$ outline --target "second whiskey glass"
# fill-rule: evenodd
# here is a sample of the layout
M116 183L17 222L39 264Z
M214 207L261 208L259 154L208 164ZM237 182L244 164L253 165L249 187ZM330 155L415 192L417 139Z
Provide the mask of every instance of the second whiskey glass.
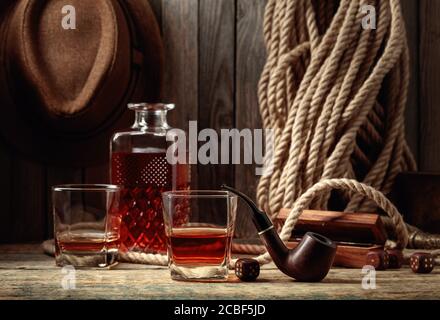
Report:
M233 194L226 191L194 191L172 191L163 193L164 215L165 228L167 240L169 264L172 279L177 280L220 281L226 281L228 278L232 241L236 216L237 204L237 197Z

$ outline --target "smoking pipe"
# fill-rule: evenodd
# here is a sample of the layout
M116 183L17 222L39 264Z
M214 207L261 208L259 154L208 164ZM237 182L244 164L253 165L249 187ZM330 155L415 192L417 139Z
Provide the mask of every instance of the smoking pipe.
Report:
M279 270L288 276L303 282L318 282L325 278L333 263L336 252L336 244L328 238L316 233L308 232L305 234L301 241L295 249L288 249L277 233L272 222L266 213L258 209L256 205L249 197L233 188L223 185L222 189L229 191L244 200L253 212L252 219L267 250Z

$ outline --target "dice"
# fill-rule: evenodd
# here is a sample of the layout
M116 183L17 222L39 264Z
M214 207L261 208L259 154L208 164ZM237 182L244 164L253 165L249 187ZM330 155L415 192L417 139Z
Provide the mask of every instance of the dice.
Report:
M402 267L404 260L403 254L401 250L395 249L389 249L385 250L387 251L389 258L389 264L388 268L391 269L399 269Z
M376 270L384 270L388 268L389 264L389 257L388 253L384 250L373 250L369 252L368 253L366 257L366 264L369 265L373 266Z
M413 272L415 273L419 273L426 274L431 272L434 268L435 263L432 255L428 253L418 252L413 254L412 254L410 258L410 266Z
M247 282L256 280L259 275L260 271L260 266L257 260L253 259L245 258L241 258L243 259L238 259L235 265L235 273L238 278L243 281Z

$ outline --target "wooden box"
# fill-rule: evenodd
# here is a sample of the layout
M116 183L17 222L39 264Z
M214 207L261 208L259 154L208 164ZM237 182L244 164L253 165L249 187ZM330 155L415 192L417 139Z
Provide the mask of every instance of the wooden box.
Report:
M328 211L309 210L305 210L300 217L293 231L291 241L289 241L289 247L295 247L298 243L303 235L308 231L315 232L325 236L337 242L338 246L334 264L336 266L355 268L362 268L366 263L366 256L369 251L383 249L387 238L385 228L379 215L370 213L352 213ZM274 223L280 229L291 209L282 209Z

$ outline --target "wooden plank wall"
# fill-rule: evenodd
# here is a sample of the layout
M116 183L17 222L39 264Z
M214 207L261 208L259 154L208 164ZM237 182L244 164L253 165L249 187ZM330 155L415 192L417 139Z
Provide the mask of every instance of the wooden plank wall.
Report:
M267 0L149 0L160 23L166 49L166 83L164 100L177 103L177 109L169 115L172 126L187 129L188 120L199 120L199 129L210 127L218 130L222 128L256 128L261 127L257 103L257 84L265 59L265 53L262 35L263 12ZM401 0L406 20L411 56L411 66L412 76L406 115L408 140L420 164L420 169L426 171L440 171L440 106L440 91L437 87L440 82L440 36L440 21L440 2L436 0ZM0 242L38 241L51 236L50 187L55 184L77 182L104 182L108 179L107 166L80 169L47 167L24 158L0 142L0 201L2 208L0 212ZM222 183L234 184L249 195L254 195L257 181L253 165L225 166L219 165L212 168L201 166L193 171L193 182L201 188L216 188ZM244 210L239 210L239 236L251 236L255 235Z
M410 53L410 70L411 74L407 105L405 116L406 118L406 123L407 141L413 152L416 160L419 160L419 141L420 137L419 128L419 81L418 83L419 75L419 10L418 1L410 0L402 0L402 9L405 17L407 33L408 45Z
M419 55L420 59L419 64L419 82L420 98L419 102L420 112L419 127L420 125L419 156L420 168L424 170L440 171L440 130L439 126L440 116L440 94L438 88L440 81L440 62L439 58L440 52L440 21L438 18L440 14L440 1L421 0L419 3L419 30L420 42Z
M261 121L258 110L258 104L257 91L259 79L265 63L266 56L263 35L263 26L264 8L265 1L243 0L238 0L237 5L237 25L236 82L237 86L236 95L236 106L235 110L236 122L236 127L240 130L244 128L262 128ZM235 182L236 187L254 198L258 181L255 172L255 165L240 164L236 168ZM238 209L237 220L237 234L241 237L248 237L257 236L249 215L248 208L241 203Z

